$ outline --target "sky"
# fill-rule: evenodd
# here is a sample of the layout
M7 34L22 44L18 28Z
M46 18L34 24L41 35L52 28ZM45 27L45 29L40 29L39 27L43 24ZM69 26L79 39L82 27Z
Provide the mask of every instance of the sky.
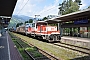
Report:
M48 16L49 15L58 15L59 8L58 10L59 6L58 6L60 2L61 4L63 0L18 0L16 6L14 10L13 15L23 15L31 17L33 17L34 19L35 15L40 15L36 17L41 18ZM81 11L82 10L88 7L89 5L90 7L90 0L85 1L87 0L81 0L82 2L80 3L84 4L80 6ZM73 1L74 1L75 0L73 0Z

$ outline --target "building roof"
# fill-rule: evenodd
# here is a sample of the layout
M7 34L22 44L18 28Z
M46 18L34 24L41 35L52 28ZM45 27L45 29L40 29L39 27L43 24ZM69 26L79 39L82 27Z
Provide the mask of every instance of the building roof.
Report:
M2 23L2 19L3 20L7 21L6 20L9 22L11 18L16 4L17 0L0 0L0 24L4 26L5 27L7 27L9 25L5 23Z
M90 19L90 8L88 9L87 9L80 11L75 12L68 14L64 15L51 19L45 20L46 22L51 23L55 23L68 21L72 21L77 20L81 18L85 18Z
M68 14L60 16L57 18L55 19L58 20L65 21L76 20L80 18L86 18L90 19L90 8L88 9L87 9L80 11L75 12Z
M48 19L44 21L47 22L49 24L57 23L61 21L62 20L58 20L55 18L51 19Z

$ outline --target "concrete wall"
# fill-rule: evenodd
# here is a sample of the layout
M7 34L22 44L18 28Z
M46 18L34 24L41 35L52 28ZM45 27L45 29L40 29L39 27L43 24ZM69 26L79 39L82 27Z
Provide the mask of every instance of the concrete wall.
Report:
M81 47L85 48L89 48L90 50L90 42L85 41L87 42L83 41L78 41L76 40L64 39L62 37L61 42L64 43L72 45Z

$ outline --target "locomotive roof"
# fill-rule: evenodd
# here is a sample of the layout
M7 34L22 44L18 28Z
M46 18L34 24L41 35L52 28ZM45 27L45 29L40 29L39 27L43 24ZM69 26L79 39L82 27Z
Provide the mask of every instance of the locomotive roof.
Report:
M42 21L38 21L35 23L46 23L48 22Z

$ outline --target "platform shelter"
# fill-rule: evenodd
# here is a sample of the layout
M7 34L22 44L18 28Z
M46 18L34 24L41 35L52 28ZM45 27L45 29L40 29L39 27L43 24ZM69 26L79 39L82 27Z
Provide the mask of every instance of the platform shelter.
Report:
M59 25L58 25L60 30L62 31L60 32L62 36L72 36L79 37L90 38L90 8L88 9L84 9L86 10L79 11L72 13L60 16L53 19L46 20L46 22L51 23L55 24L53 23L59 23Z

